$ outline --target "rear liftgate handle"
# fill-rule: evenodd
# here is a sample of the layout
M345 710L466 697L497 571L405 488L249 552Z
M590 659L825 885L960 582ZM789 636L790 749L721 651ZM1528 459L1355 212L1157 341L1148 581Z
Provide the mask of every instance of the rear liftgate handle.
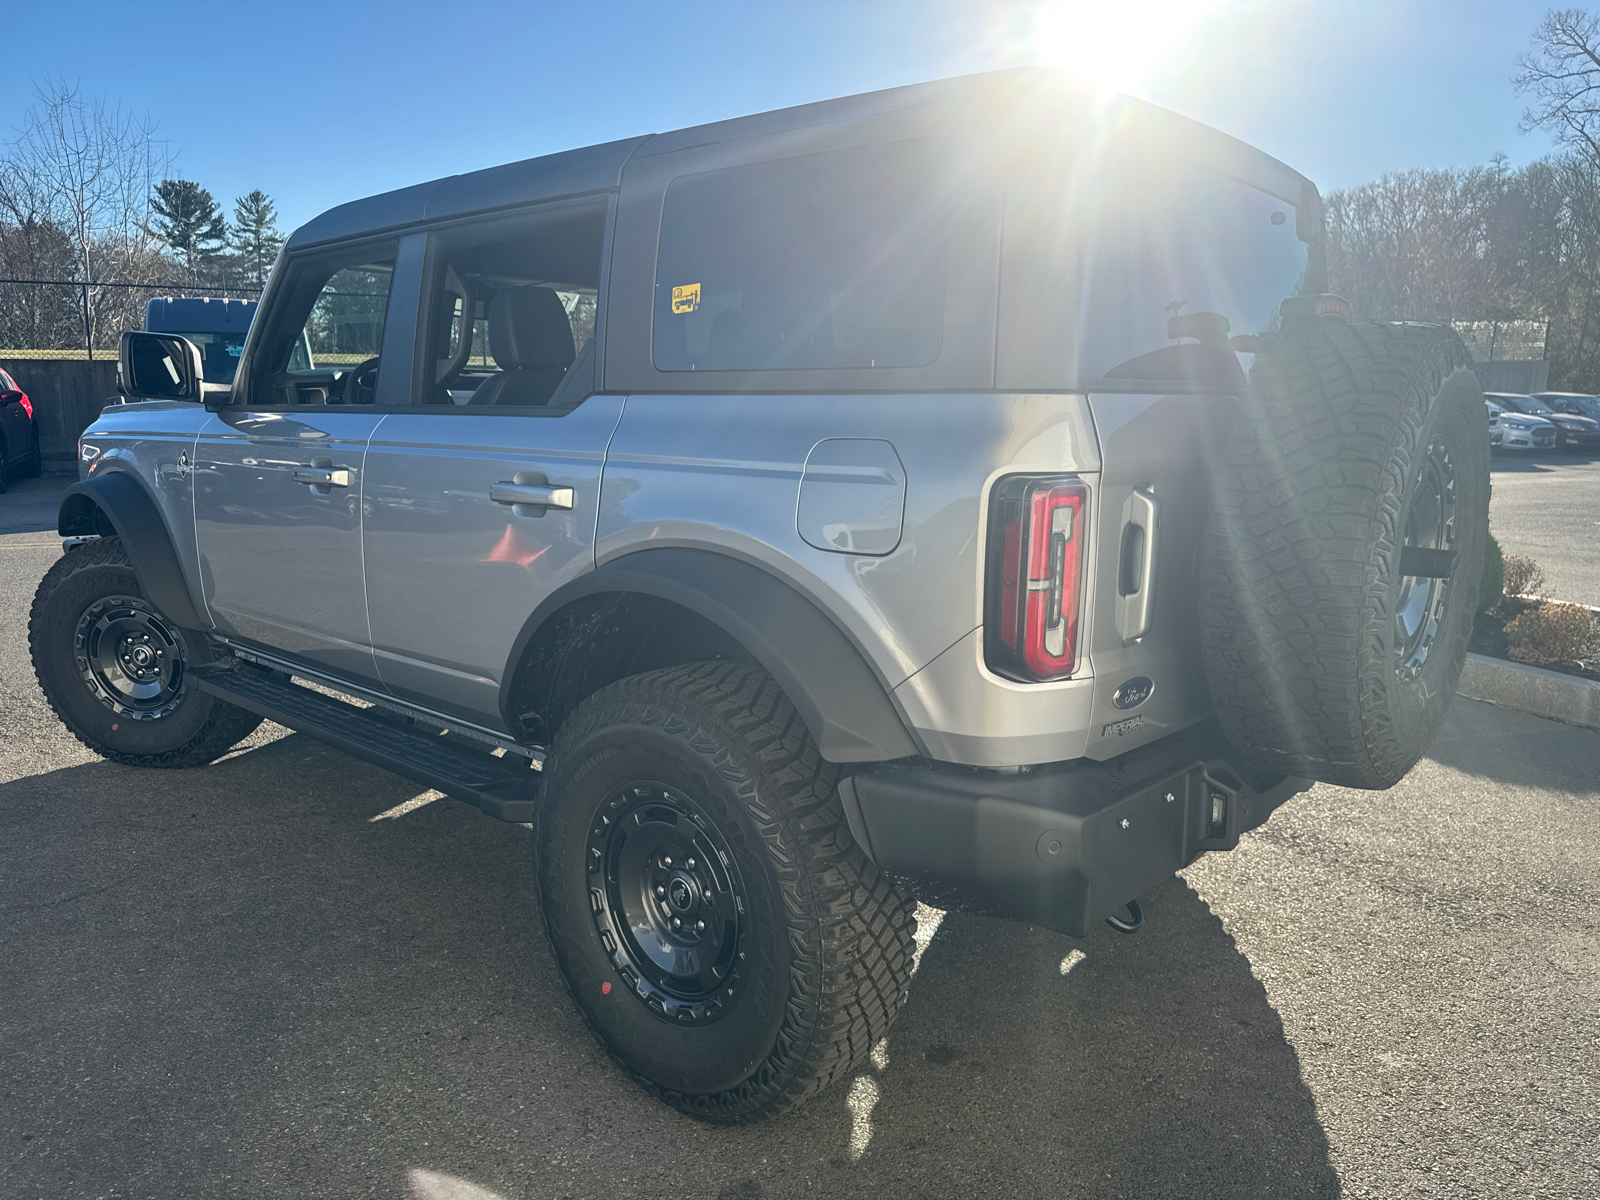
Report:
M1151 485L1143 484L1133 490L1124 506L1116 617L1118 631L1124 643L1135 641L1149 632L1152 620L1155 585L1156 547L1159 524L1159 506Z

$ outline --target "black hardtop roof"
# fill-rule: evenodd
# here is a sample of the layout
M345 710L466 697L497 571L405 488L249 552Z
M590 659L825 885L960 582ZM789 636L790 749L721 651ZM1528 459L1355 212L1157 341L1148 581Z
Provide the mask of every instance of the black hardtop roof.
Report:
M338 205L302 225L287 239L289 249L491 210L619 188L624 168L631 159L813 126L822 126L919 108L945 108L953 123L973 110L973 102L1020 97L1041 86L1083 96L1091 94L1060 72L1046 68L1019 67L869 92L720 121L659 134L650 134L556 153L418 184ZM1217 131L1150 104L1128 97L1116 97L1112 103L1123 113L1191 132L1307 188L1310 182L1266 154Z

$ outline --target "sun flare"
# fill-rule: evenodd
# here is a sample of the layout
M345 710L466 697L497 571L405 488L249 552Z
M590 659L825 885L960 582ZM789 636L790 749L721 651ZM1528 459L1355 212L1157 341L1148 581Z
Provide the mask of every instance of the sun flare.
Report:
M1193 56L1207 22L1229 6L1230 0L1047 0L1033 9L1024 27L1021 51L1032 62L1069 71L1092 83L1118 91L1134 91Z

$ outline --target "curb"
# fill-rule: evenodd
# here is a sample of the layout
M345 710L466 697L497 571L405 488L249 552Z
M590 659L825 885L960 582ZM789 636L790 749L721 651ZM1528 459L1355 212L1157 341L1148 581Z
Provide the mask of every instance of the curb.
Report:
M1457 690L1458 695L1582 727L1600 730L1600 683L1531 666L1469 652Z

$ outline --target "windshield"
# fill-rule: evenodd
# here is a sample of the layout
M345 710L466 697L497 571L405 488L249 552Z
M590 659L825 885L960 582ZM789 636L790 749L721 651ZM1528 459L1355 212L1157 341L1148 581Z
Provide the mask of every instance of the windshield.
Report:
M206 383L232 384L247 334L240 332L221 333L173 331L196 345L201 351L203 362L203 378Z
M1541 416L1547 416L1554 415L1554 410L1547 404L1533 397L1519 397L1516 403L1522 411Z

